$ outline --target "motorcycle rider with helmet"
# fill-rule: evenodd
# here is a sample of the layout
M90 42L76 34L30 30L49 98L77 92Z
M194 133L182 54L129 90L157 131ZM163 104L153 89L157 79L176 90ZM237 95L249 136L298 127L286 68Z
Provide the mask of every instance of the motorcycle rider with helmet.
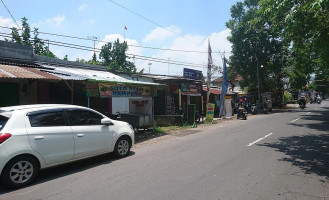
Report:
M299 101L298 99L299 107L303 109L306 107L306 93L303 91L301 91L299 95Z

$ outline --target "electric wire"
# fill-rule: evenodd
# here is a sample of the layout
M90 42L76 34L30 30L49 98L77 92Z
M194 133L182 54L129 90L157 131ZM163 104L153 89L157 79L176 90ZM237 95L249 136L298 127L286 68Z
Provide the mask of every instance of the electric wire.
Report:
M185 50L175 49L163 48L144 46L127 44L127 46L150 49L166 51L180 52L191 53L210 53L206 51L199 51ZM74 36L71 36L59 34L49 33L38 31L38 33L46 35L50 35L54 36L63 37L74 39L84 40L89 41L96 41L102 43L108 43L108 41L91 39L87 38L78 37ZM216 53L223 54L229 54L232 52L227 52L213 51L212 53L218 54ZM11 29L10 27L0 26L2 28Z
M171 60L169 61L165 59L150 57L132 54L126 54L128 58L133 58L141 60L145 60L155 62L170 64L176 65L193 67L200 68L207 68L206 65L199 64L193 63L183 62ZM40 39L42 41L52 45L57 46L75 49L93 52L94 50L94 48L85 46L67 43L60 42L56 41ZM14 38L9 34L0 32L0 36L2 36L8 38ZM96 48L95 47L95 51L100 54L101 50L102 49ZM33 39L30 40L33 41Z
M145 20L157 26L161 27L161 28L170 32L187 40L196 44L199 44L194 41L187 38L180 34L174 32L158 23L148 18L147 18L140 14L122 5L118 3L113 1L114 0L107 0L110 2L128 11Z
M13 16L10 11L7 7L3 1L4 0L1 0L1 1L5 8L7 10L11 17L14 21L19 29L21 29L17 22Z

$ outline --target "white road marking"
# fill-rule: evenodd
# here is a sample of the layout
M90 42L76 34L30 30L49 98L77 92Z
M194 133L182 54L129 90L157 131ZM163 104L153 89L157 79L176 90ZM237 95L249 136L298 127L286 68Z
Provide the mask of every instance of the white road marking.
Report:
M326 103L320 106L321 107L322 107L326 105Z
M290 122L292 123L300 119L298 118L296 119Z
M311 112L308 112L307 115L311 114Z
M249 147L258 142L266 138L267 137L268 137L274 133L271 133L267 135L251 143L247 145Z
M316 111L318 108L315 108Z

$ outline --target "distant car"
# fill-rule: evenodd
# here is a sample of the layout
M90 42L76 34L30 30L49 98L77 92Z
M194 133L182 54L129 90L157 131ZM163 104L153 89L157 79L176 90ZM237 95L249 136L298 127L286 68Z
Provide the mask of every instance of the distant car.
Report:
M128 123L109 119L104 115L91 109L79 106L70 105L39 104L35 105L30 105L6 107L0 107L0 165L1 181L9 187L16 188L30 184L37 176L39 169L42 169L74 161L106 153L112 152L119 158L127 156L134 142L134 132L132 128Z

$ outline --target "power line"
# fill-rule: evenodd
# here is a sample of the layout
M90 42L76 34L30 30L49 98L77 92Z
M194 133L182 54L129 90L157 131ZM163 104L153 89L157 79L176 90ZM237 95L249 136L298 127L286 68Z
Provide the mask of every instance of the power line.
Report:
M91 47L74 44L61 42L57 41L49 40L40 39L45 42L49 42L49 44L60 46L77 49L82 50L92 51L94 49ZM150 57L145 56L130 54L126 54L126 55L142 57L147 58L156 59L164 61L166 61L166 63L168 63L167 59L165 59ZM190 63L186 62L174 61L175 63L179 63L192 65L197 66L205 66L202 64ZM7 37L8 37L12 38L11 34L0 32L0 35ZM102 50L98 48L97 48L94 48L98 53ZM33 39L30 40L33 41Z
M163 48L153 47L145 46L135 45L127 44L127 46L135 47L140 48L144 48L157 50L168 51L178 52L193 53L209 53L206 51L197 51L189 50L175 49ZM64 37L74 39L84 40L89 41L95 41L103 43L107 43L107 41L102 40L98 40L86 38L79 37L75 36L71 36L59 34L50 33L38 31L38 33L48 35L56 36L60 37ZM230 54L230 52L225 52L215 51L211 53L228 54ZM10 29L12 28L8 27L0 26L2 28Z
M125 54L128 55L128 59L130 55L131 56L137 59L142 60L153 61L151 62L167 63L175 65L186 66L200 68L207 68L206 65L198 64L194 63L190 63L177 61L172 60L168 62L168 60L166 59L157 58L144 56L132 54ZM46 40L42 39L40 40L49 42L49 44L56 46L60 46L62 47L76 49L80 50L89 51L91 52L95 50L97 53L101 52L101 49L97 48L95 48L95 49L91 47L73 44L60 42L56 41ZM6 37L9 38L14 38L9 34L0 32L0 36Z
M16 24L19 29L21 29L17 22L7 7L3 1L4 0L1 0L2 3L12 18Z

